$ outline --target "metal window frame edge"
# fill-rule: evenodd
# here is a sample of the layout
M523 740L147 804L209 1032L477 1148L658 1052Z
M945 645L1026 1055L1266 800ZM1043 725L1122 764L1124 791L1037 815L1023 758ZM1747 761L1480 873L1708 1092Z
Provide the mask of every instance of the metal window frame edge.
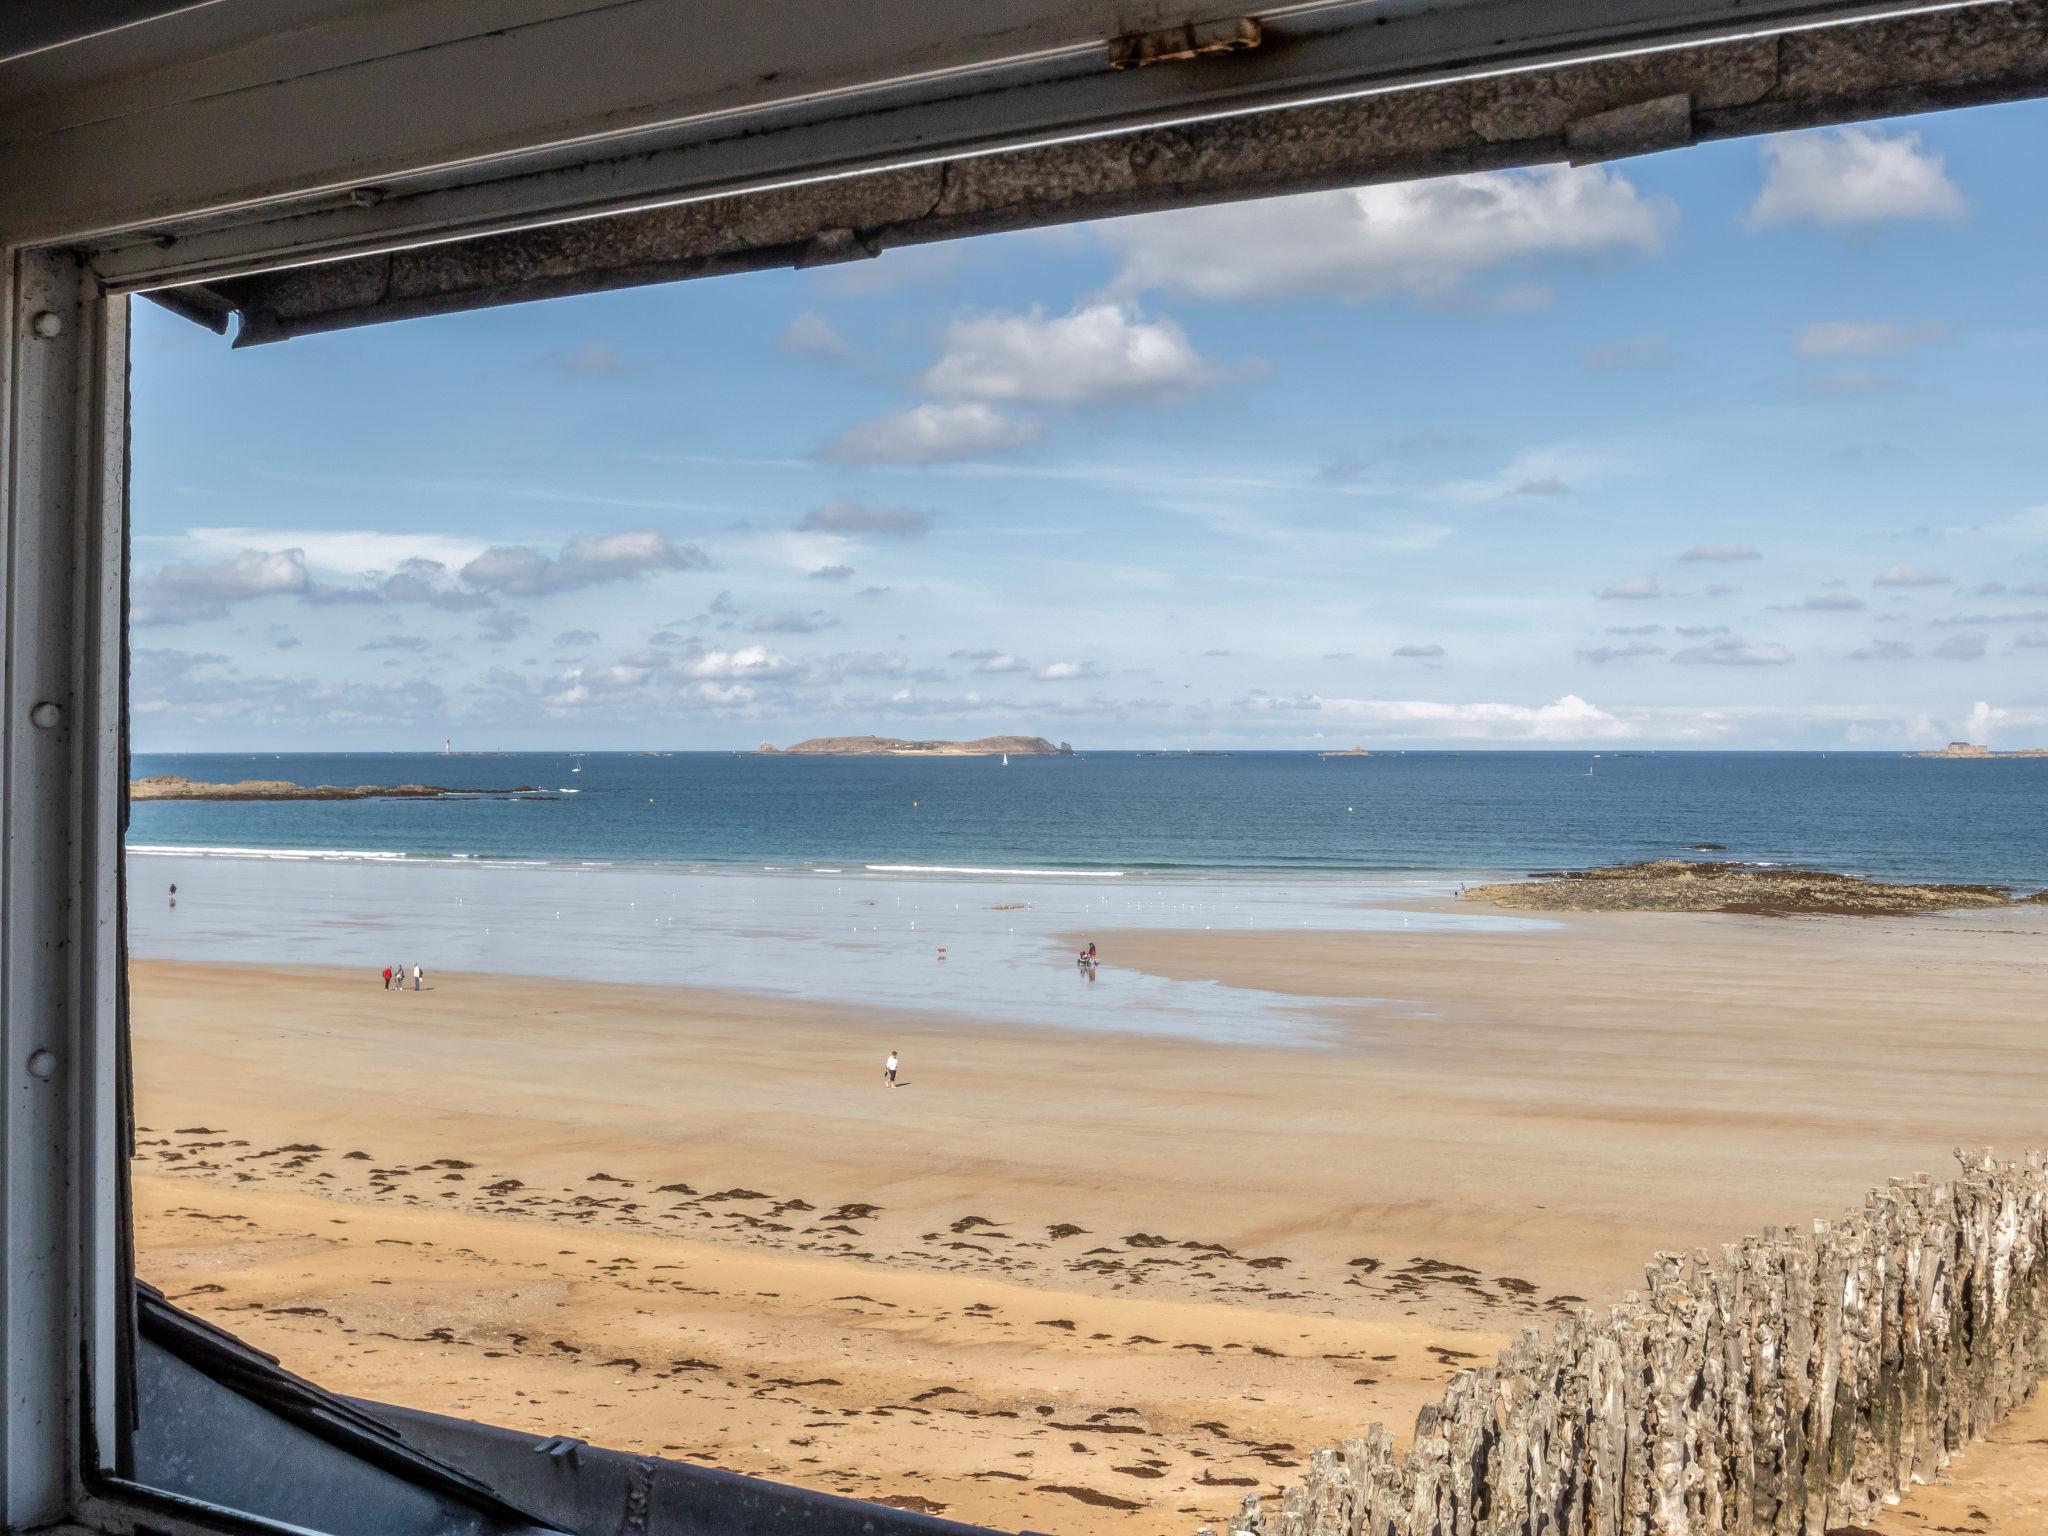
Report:
M6 1081L0 1114L5 1242L0 1277L7 1335L0 1376L5 1398L0 1517L9 1526L50 1524L79 1508L93 1479L118 1471L126 1454L129 1374L124 1365L128 1264L125 1148L122 1143L125 1013L120 839L124 813L128 300L108 295L73 254L15 247L0 268L0 401L0 625L6 648L0 712L0 1058Z
M67 241L94 251L94 269L110 288L139 292L536 228L1092 139L1623 57L1996 4L2001 0L1645 0L1647 14L1630 28L1596 16L1570 25L1535 26L1513 14L1527 0L1469 0L1463 5L1378 17L1364 0L1332 0L1259 12L1301 33L1231 57L1128 72L1110 68L1107 51L988 63L939 75L735 111L710 120L634 127L608 136L426 165L370 186L330 186ZM1602 14L1626 0L1588 0Z

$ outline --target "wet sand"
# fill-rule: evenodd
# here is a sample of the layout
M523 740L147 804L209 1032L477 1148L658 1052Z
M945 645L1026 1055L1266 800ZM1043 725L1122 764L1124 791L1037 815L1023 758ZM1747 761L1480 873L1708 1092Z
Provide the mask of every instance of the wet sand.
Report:
M711 992L443 974L424 993L386 994L373 978L300 968L136 964L140 1267L172 1296L337 1389L736 1468L1011 1529L1186 1531L1288 1481L1310 1448L1380 1418L1402 1429L1456 1368L1581 1297L1605 1302L1638 1281L1647 1254L1835 1211L1890 1174L1945 1169L1950 1146L2048 1143L2047 928L1998 914L1859 921L1591 914L1527 935L1097 933L1110 989L1120 966L1310 996L1390 999L1345 1016L1338 1046L1281 1048L993 1027ZM880 1087L881 1056L903 1052L903 1088ZM1997 1484L1996 1446L1972 1453L1969 1470Z

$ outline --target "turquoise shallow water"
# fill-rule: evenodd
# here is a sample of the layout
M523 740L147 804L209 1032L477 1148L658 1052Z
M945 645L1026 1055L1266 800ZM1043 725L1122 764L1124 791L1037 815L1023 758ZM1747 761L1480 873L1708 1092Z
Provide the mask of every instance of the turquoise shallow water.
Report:
M1305 752L1182 758L1096 752L1065 758L966 759L796 758L725 754L137 756L136 773L180 773L200 779L287 778L303 783L420 782L484 789L529 784L558 792L555 799L276 804L149 803L135 807L130 845L316 849L559 861L605 860L751 867L888 866L1109 871L1284 872L1522 870L1683 853L1695 841L1727 844L1728 857L1796 862L1885 877L2048 884L2048 761L1942 762L1877 753L1399 753L1327 761Z

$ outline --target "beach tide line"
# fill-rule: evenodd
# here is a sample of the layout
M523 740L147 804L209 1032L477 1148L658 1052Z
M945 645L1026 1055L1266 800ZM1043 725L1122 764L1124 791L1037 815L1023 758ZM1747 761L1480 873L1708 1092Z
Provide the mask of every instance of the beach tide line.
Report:
M186 856L278 860L326 860L401 861L411 857L402 851L376 850L304 849L224 846L127 844L124 852L133 855L156 856Z

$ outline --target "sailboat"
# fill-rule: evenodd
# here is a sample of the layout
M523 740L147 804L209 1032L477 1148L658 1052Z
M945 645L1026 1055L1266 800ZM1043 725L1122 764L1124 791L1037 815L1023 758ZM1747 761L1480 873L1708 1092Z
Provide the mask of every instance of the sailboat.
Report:
M1006 752L1002 754L1002 766L1009 767L1009 759Z

